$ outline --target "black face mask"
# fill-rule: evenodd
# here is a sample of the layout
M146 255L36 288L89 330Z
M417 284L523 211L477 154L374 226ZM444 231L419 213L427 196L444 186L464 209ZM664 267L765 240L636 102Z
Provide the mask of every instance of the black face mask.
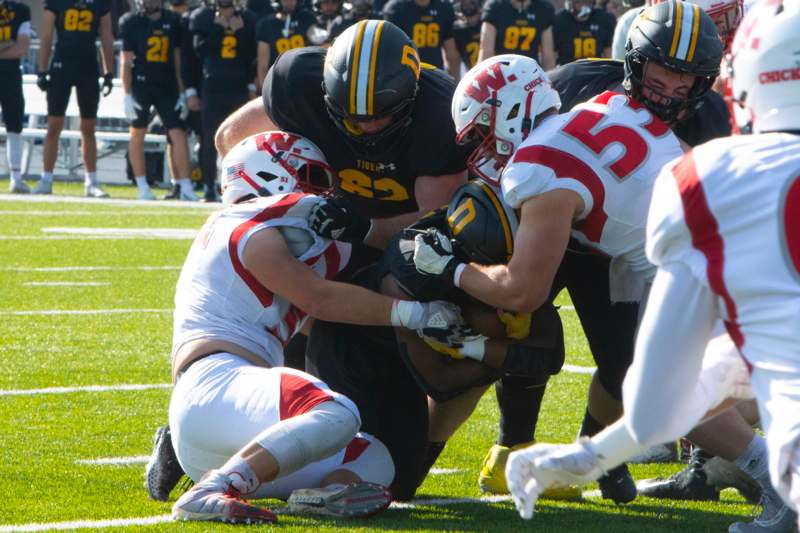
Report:
M217 0L216 4L218 8L229 8L234 7L234 2L231 0Z

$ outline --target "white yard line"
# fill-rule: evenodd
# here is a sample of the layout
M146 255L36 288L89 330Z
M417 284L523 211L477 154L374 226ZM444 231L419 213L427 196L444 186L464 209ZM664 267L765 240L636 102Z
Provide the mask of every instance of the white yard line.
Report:
M81 236L94 237L98 236L120 238L150 238L173 239L192 239L196 236L198 229L191 228L187 229L169 228L109 228L87 227L45 227L40 230L46 234L77 235Z
M167 207L185 209L195 209L209 211L217 209L221 209L222 205L218 203L210 203L178 201L159 201L155 203L152 201L146 201L131 199L100 199L79 197L44 195L22 195L0 194L0 201L6 201L20 203L29 203L48 204L59 203L80 204L103 205L118 207L139 207L150 206L160 208Z
M94 315L117 314L140 314L163 313L172 313L174 309L90 309L88 310L38 310L16 311L0 311L0 316L31 316L54 315Z
M575 365L568 364L564 364L562 368L565 371L570 373L585 374L593 374L597 367L590 367Z
M106 217L123 216L191 216L193 215L204 216L208 215L207 211L199 211L196 213L187 212L184 210L162 210L158 209L148 210L132 210L99 210L95 211L89 210L85 211L81 210L18 210L0 210L0 216L48 217L63 216L102 216Z
M51 282L27 282L23 284L24 286L43 287L89 287L110 286L112 282L78 282L56 281Z
M97 465L119 465L142 464L146 464L151 456L130 456L128 457L110 457L91 459L77 460L76 464Z
M62 267L0 267L0 270L4 271L27 272L59 272L82 271L127 271L132 270L151 271L180 270L182 266L66 266Z
M575 311L575 310L574 306L568 305L560 305L562 306L557 306L558 310L569 311Z
M153 389L165 389L173 387L168 383L156 383L154 384L129 384L107 385L97 385L62 387L57 387L33 389L0 389L0 397L5 396L21 396L51 394L63 394L81 392L104 392L127 391L139 391Z
M431 468L429 473L435 475L446 475L455 474L463 471L463 469L457 468Z

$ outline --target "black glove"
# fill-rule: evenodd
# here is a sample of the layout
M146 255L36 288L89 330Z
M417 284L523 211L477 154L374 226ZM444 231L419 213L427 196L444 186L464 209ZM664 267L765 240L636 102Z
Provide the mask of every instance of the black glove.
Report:
M351 243L362 243L372 226L371 220L360 216L355 211L345 200L333 198L321 200L312 208L308 216L308 222L311 229L321 237Z
M111 92L113 88L113 74L109 72L103 75L102 89L102 93L104 97L108 96Z
M39 72L37 75L37 85L40 90L46 92L49 86L48 73L46 72Z

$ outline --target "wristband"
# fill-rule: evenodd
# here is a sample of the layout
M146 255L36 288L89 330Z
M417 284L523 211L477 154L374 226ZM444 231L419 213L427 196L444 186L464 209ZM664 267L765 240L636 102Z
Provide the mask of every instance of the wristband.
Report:
M198 95L196 88L192 87L185 89L185 94L187 98L192 97L194 97Z
M391 317L391 324L395 327L407 327L407 326L416 307L420 305L418 302L395 299L392 306Z
M454 271L453 278L453 282L454 286L460 288L461 277L468 263L459 263L456 267Z

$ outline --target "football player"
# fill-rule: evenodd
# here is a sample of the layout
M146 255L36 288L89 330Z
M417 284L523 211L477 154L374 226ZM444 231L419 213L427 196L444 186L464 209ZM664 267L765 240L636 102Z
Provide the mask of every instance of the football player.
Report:
M201 120L205 142L201 144L201 166L205 189L205 201L210 202L218 201L215 183L217 172L217 152L213 140L217 128L228 115L255 95L255 76L253 65L256 57L255 16L247 10L240 9L235 0L216 0L211 7L201 7L191 13L190 26L195 52L202 64L202 81L200 89Z
M243 522L275 522L276 516L267 509L248 504L242 498L287 498L294 509L338 516L365 516L384 509L392 498L386 487L393 480L393 466L384 446L371 436L357 433L361 421L354 403L307 373L282 367L284 346L310 317L374 326L397 326L418 329L446 328L462 320L456 306L441 302L422 303L391 298L354 285L333 281L350 260L351 245L321 238L307 227L307 213L322 198L305 192L326 192L333 174L319 149L303 137L281 132L263 132L240 143L223 159L223 210L210 216L190 250L176 286L172 362L174 385L169 411L172 441L179 464L196 484L175 502L172 515L179 520Z
M651 443L664 442L682 434L727 396L741 396L748 377L757 401L769 451L767 463L755 445L745 452L760 470L767 470L777 493L796 510L800 507L800 427L797 385L800 360L800 313L800 238L797 231L800 155L800 80L796 75L796 55L800 47L800 4L770 0L746 17L733 43L728 85L733 114L738 127L756 135L731 137L705 143L663 169L656 182L647 225L647 256L658 268L637 341L635 358L624 384L625 415L621 420L597 436L564 446L540 445L512 454L507 467L508 481L521 516L531 518L538 491L551 483L586 483ZM745 527L735 524L729 531L792 531L797 515L785 510ZM715 346L719 329L728 348ZM763 498L776 499L773 488Z
M10 173L9 192L25 194L31 191L22 179L21 173L22 151L22 140L20 134L23 126L24 102L20 61L27 53L31 37L30 9L27 5L11 0L1 0L0 5L0 76L4 81L0 89L0 107L6 132L6 147L8 167Z
M102 88L104 96L109 95L113 87L113 66L114 62L112 24L108 0L47 0L44 7L38 59L38 87L47 93L47 132L43 146L43 169L41 179L34 190L35 194L51 194L53 173L58 151L59 138L64 124L64 117L72 88L76 88L80 112L81 150L85 170L84 183L86 196L100 198L109 196L97 183L96 170L97 151L95 133L97 111L101 88L98 84L99 72L95 42L99 34L103 67ZM54 53L51 60L51 48L54 30L57 36Z
M477 64L480 50L481 12L481 4L479 0L460 0L454 3L454 7L457 18L453 28L453 33L457 48L462 62L467 70Z
M608 91L600 94L583 107L555 118L561 100L544 75L515 55L475 68L456 93L452 108L461 140L477 136L482 145L470 158L471 168L490 180L502 169L502 185L506 202L523 211L513 259L507 264L494 267L472 266L438 257L436 240L421 237L418 266L447 283L461 283L468 293L488 303L516 310L538 307L551 292L554 279L568 287L599 367L590 385L589 404L580 433L592 435L621 415L621 381L630 362L637 319L636 302L641 300L653 271L644 256L644 223L651 186L659 168L682 150L680 142L670 129L679 117L685 120L708 91L718 72L722 48L709 17L696 8L695 40L701 40L704 53L668 61L657 55L670 69L637 53L636 70L628 73L635 81L627 95ZM640 20L641 34L663 38L672 37L676 5L660 4ZM630 501L637 492L624 465L600 482L602 492L616 501ZM569 248L601 249L610 262L591 254L566 253L571 236L578 242ZM530 427L520 409L504 414L519 421L508 426ZM542 391L523 391L520 383L507 392L518 400ZM612 143L625 143L626 151L609 157L603 148ZM615 125L613 131L595 127L602 119ZM537 119L545 127L535 128Z
M498 54L520 54L532 58L541 63L546 71L555 66L554 40L552 27L556 12L549 0L489 0L483 5L479 62Z
M441 0L390 0L383 8L382 14L384 19L391 22L404 31L413 41L416 46L421 61L439 68L446 68L452 77L458 81L460 74L460 62L452 30L455 19L454 9L450 2Z
M317 25L327 33L336 18L342 14L343 10L343 0L315 0L312 4L313 12L316 18Z
M581 58L611 57L611 46L616 20L613 15L603 9L593 7L591 0L567 0L564 5L564 9L555 16L553 27L553 33L557 58L557 64L562 65Z
M279 55L291 49L304 47L308 45L320 45L328 35L317 24L316 18L313 13L305 9L300 5L298 0L281 0L276 4L278 8L276 13L261 19L258 23L256 32L258 61L257 66L257 87L262 85L268 69Z
M327 39L328 46L345 30L357 22L377 17L373 16L373 2L370 0L352 0L350 3L351 6L349 10L335 18L330 24Z
M162 8L162 0L137 0L137 11L126 13L119 22L123 42L120 75L125 93L125 113L131 122L129 156L140 198L146 200L154 200L155 196L147 182L145 175L144 140L147 126L150 120L151 107L155 107L168 134L177 173L174 177L182 190L194 195L189 175L190 169L188 147L183 121L189 113L180 72L181 21L177 14Z

